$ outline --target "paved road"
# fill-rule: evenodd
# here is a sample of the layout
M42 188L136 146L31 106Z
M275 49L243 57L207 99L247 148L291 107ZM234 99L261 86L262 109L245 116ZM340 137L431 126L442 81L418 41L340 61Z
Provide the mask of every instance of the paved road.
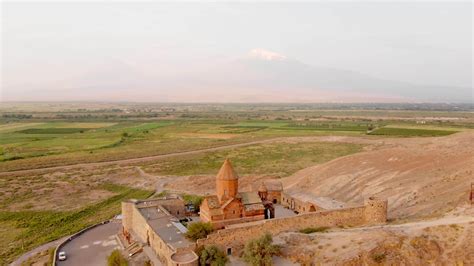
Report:
M56 240L48 243L47 243L32 250L25 253L18 258L13 262L9 265L12 266L19 266L23 262L30 258L31 256L35 255L40 252L47 250L52 247L55 247L68 238L69 236Z
M65 261L58 262L58 266L82 266L86 265L91 266L101 266L106 265L107 257L114 249L119 248L115 235L119 232L121 224L117 222L113 222L98 226L84 233L83 234L67 243L60 251L65 251L67 255L67 260Z
M277 138L273 139L270 139L250 142L235 144L226 145L215 147L195 150L182 152L178 152L166 154L143 157L136 158L115 160L100 162L83 163L77 164L57 166L51 167L39 168L23 170L19 170L0 172L0 176L3 176L11 174L23 174L36 173L44 171L57 170L66 170L75 168L90 167L97 167L118 164L125 164L142 162L171 157L184 155L188 155L211 151L223 150L224 149L240 147L252 145L257 144L266 143L274 141L281 138Z

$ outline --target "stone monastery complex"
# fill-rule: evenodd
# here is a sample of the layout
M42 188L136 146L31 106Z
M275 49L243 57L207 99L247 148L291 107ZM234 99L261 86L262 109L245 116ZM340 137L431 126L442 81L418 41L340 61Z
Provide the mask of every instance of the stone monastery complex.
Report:
M245 222L256 221L265 219L267 211L262 200L256 192L238 192L238 177L233 168L229 160L226 159L216 178L216 189L217 195L206 196L203 201L200 207L200 217L202 222L210 222L216 230L223 228L227 225L236 224Z
M241 192L238 188L238 176L235 172L230 161L226 159L216 177L216 195L209 195L205 196L200 207L199 217L192 214L179 196L168 197L138 201L130 200L122 203L122 229L118 236L126 250L131 257L143 250L151 260L158 260L164 265L198 265L198 256L195 252L200 246L215 245L229 255L240 255L247 240L258 237L264 233L269 233L274 235L287 231L296 231L310 227L358 226L385 223L387 219L387 201L375 198L368 198L362 206L349 207L344 203L325 197L318 197L300 192L284 191L281 183L273 180L263 182L256 191ZM180 221L191 216L191 223L196 221L209 222L215 230L205 238L199 239L195 242L186 238L187 227Z

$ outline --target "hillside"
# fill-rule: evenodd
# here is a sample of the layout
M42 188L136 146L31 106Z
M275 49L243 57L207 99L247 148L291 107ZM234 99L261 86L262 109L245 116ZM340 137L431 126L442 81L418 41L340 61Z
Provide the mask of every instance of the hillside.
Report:
M283 180L285 188L294 191L306 191L321 196L329 196L345 202L359 203L365 198L371 195L387 198L389 203L389 218L415 218L442 214L467 201L471 182L473 182L474 164L474 132L464 132L445 137L427 138L387 139L374 142L373 149L363 152L339 158L323 164L304 169ZM355 138L346 138L341 141L362 141Z

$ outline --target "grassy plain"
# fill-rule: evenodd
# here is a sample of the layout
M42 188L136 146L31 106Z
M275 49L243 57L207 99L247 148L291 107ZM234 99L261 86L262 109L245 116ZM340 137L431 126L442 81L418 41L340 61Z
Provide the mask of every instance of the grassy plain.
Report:
M31 169L80 163L106 161L141 157L200 149L286 136L356 135L365 135L368 127L373 122L361 121L326 121L322 122L308 121L231 121L158 120L154 121L122 121L114 123L106 122L85 123L77 122L45 122L40 124L27 122L23 125L20 123L0 124L0 171L9 171L23 169ZM382 128L372 131L371 135L408 136L428 136L445 135L457 132L453 130L418 129L413 125L400 129L384 128L388 122L375 122Z
M342 143L310 142L287 143L283 142L261 144L209 153L204 153L167 159L145 164L144 171L158 175L186 175L215 174L219 169L223 161L227 158L231 159L237 172L241 174L273 175L283 177L290 175L301 169L347 155L361 151L363 146L358 144Z
M384 127L375 130L369 133L369 135L393 136L398 137L429 137L444 136L452 134L457 131L449 130L426 129L421 128L417 129L418 128L400 128L388 127Z

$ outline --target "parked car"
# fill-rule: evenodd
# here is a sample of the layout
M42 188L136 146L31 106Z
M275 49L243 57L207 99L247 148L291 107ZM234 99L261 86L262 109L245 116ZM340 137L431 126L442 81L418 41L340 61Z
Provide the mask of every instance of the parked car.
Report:
M67 256L66 258L66 252L64 251L60 251L58 257L59 261L63 261L66 260Z

